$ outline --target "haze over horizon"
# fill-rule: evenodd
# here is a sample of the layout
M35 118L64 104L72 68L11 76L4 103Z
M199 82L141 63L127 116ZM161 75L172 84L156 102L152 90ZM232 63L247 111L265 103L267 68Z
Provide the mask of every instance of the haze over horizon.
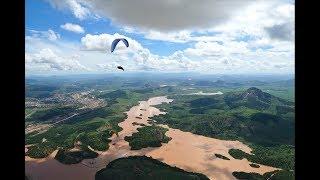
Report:
M137 72L191 73L214 74L294 74L294 1L286 0L254 1L250 0L238 1L229 0L223 1L215 1L205 0L200 3L190 0L161 1L151 0L140 0L133 2L121 0L113 1L93 0L45 0L41 1L33 0L27 0L26 4L25 57L26 75L51 74L61 75L66 74L132 73ZM110 53L111 42L117 37L124 37L129 40L130 47L126 48L120 43L114 53ZM125 68L125 72L119 72L116 68L119 64Z

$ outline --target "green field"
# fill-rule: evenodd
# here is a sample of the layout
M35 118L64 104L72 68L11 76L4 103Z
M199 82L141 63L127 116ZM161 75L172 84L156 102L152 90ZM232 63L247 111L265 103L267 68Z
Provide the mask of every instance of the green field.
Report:
M26 121L40 122L52 120L54 118L58 117L62 117L72 113L73 112L75 112L75 108L74 107L66 106L59 106L57 107L41 109L37 109L36 111L26 118Z

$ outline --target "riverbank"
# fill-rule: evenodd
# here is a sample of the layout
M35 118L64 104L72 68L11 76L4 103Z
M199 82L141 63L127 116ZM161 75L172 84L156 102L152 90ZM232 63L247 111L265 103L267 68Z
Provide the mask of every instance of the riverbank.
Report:
M136 155L145 155L161 161L169 165L178 167L187 171L201 173L212 179L235 179L231 173L235 171L254 172L261 174L276 170L277 168L262 165L258 168L254 168L249 165L252 163L245 159L239 160L232 157L227 153L231 149L239 149L250 154L251 150L248 146L238 141L229 141L206 137L182 131L178 129L173 129L165 125L160 125L169 129L165 134L172 139L167 143L162 143L162 147L148 148L144 148L140 150L131 150L128 142L123 137L130 136L138 130L136 129L142 126L132 124L138 123L146 125L150 125L148 121L154 116L165 113L154 107L153 106L163 103L169 103L173 101L164 96L150 98L148 101L140 101L138 105L131 108L127 113L128 117L118 125L124 129L117 134L115 134L110 138L109 149L103 152L98 152L99 156L94 159L87 159L78 164L68 165L62 164L55 160L53 155L43 159L33 159L26 156L25 163L26 174L37 179L49 180L58 179L66 179L93 180L96 172L105 167L110 162L118 158ZM226 160L215 157L215 154L221 154L231 160ZM141 119L136 118L138 115Z

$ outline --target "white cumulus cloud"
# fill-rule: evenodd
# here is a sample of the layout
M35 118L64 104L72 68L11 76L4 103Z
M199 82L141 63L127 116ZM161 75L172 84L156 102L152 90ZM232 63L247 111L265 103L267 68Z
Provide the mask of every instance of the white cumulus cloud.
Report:
M45 31L29 30L29 33L30 31L32 37L37 38L46 38L51 41L55 41L59 39L60 38L60 34L57 33L50 29L46 31Z
M292 55L290 52L274 52L272 48L268 50L253 50L248 47L248 43L241 41L226 41L222 43L214 42L199 41L189 48L177 51L168 56L161 56L151 53L148 49L144 47L137 41L128 37L118 34L106 34L94 35L88 34L82 38L82 48L88 52L99 52L105 55L105 62L96 66L100 69L109 70L113 69L118 65L123 65L126 70L131 71L143 70L144 71L163 71L170 72L193 71L211 73L227 73L260 72L270 72L278 70L281 63L282 71L293 72ZM105 52L109 50L112 41L117 37L127 38L130 44L129 48L119 44L121 48L116 49L115 53Z
M66 30L69 31L77 33L81 33L80 34L85 32L84 28L77 24L67 23L65 24L60 26L61 28Z
M81 20L85 19L91 16L92 15L90 11L86 6L84 1L74 0L47 0L53 7L61 10L66 9L70 10L76 18L80 19Z
M81 38L82 50L95 51L101 51L106 52L106 51L110 53L110 51L111 45L114 39L119 38L125 38L130 42L129 44L129 48L128 48L120 41L117 46L115 51L114 52L115 54L120 53L124 53L142 50L143 49L142 45L133 39L117 33L113 34L108 34L104 34L94 35L88 34Z
M74 71L87 69L87 68L79 63L76 59L77 56L67 57L60 56L58 55L50 49L49 48L45 48L36 53L28 53L28 51L25 55L25 58L27 67L32 67L32 69L37 69L41 71L51 70L64 71Z
M79 57L81 64L88 63L98 70L104 70L113 71L117 65L124 65L126 70L131 71L141 70L150 71L193 71L213 73L278 72L294 72L294 4L289 3L285 0L273 0L263 1L243 0L239 1L231 0L218 1L208 0L199 1L189 0L138 0L132 1L118 0L114 1L96 0L48 0L55 7L61 9L69 9L78 19L84 19L98 14L111 20L111 24L119 27L120 31L130 34L139 34L140 41L117 33L113 34L104 33L100 34L86 34L81 39L81 45L72 48L83 56ZM168 55L159 55L154 52L154 45L149 51L148 42L157 45L173 46L179 50ZM110 52L111 43L115 38L126 38L130 44L128 48L120 41L114 53ZM45 37L53 41L60 36L48 31L34 36ZM70 57L60 42L61 47L54 49L55 54L59 54L59 57ZM79 33L84 33L84 28L71 26L67 27L68 23L60 27ZM186 44L185 49L180 49L175 43ZM37 50L36 46L28 46L27 49ZM28 53L25 58L35 57ZM48 48L52 49L53 44L47 44ZM37 42L39 48L42 42ZM173 43L161 44L164 42L171 42ZM159 48L163 50L164 46Z
M50 70L65 71L69 71L86 70L87 68L79 63L80 62L75 59L76 56L70 57L63 57L58 55L50 49L49 48L45 48L36 53L27 53L25 54L25 58L27 66L32 66L33 68L37 68L41 71L42 70Z

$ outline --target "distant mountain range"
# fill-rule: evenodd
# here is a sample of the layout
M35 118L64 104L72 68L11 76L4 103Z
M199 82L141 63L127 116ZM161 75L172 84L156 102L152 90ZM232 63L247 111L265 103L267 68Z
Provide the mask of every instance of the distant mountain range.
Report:
M207 80L189 81L185 81L181 84L184 85L192 85L196 86L213 87L232 87L251 86L264 86L268 85L273 86L282 86L286 87L290 86L294 86L294 79L289 79L291 80L275 81L271 81L273 82L267 81L254 80L248 81L238 81L240 82L230 81L219 80L213 81Z

